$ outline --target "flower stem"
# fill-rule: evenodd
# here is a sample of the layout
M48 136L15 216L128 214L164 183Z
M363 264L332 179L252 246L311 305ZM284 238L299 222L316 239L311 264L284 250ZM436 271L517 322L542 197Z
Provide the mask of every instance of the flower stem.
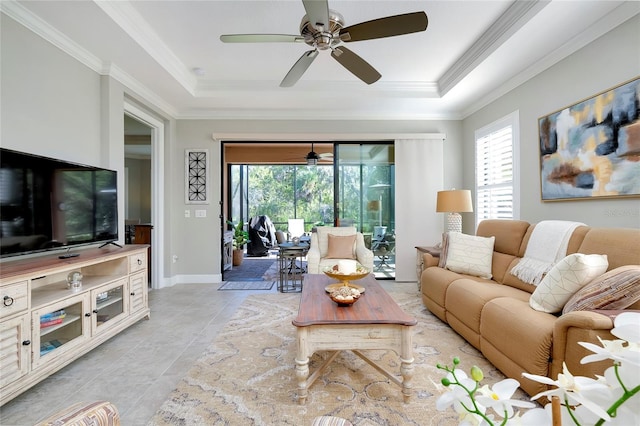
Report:
M635 395L640 391L640 385L639 385L629 391L625 391L623 395L606 411L611 417L615 417L618 409L622 404ZM600 426L605 423L605 419L600 419L594 426Z

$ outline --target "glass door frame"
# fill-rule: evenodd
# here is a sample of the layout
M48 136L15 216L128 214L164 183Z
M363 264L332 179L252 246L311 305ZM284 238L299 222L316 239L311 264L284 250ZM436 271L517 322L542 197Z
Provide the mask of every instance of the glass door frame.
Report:
M363 233L367 246L374 251L374 274L377 279L395 279L395 177L395 141L345 141L343 142L334 142L334 210L335 226L355 226L358 231ZM355 217L344 217L345 213L353 215L353 207L350 208L345 200L354 198L344 192L348 189L356 194L358 205ZM345 166L357 167L356 173L348 178L352 180L351 188L347 188Z

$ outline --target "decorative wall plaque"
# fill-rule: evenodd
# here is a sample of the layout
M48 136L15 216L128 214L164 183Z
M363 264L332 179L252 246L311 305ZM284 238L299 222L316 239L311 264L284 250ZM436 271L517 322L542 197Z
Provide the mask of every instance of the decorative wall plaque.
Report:
M207 149L189 149L185 151L185 171L186 175L185 184L185 202L188 204L209 204L209 154Z

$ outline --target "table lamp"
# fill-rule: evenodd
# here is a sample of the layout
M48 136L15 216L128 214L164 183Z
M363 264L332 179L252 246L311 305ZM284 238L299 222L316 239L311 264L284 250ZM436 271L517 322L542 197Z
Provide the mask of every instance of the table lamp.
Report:
M436 212L447 212L447 232L462 232L462 216L458 213L465 212L473 212L471 194L470 190L457 190L453 189L451 190L439 191L437 194L437 201Z

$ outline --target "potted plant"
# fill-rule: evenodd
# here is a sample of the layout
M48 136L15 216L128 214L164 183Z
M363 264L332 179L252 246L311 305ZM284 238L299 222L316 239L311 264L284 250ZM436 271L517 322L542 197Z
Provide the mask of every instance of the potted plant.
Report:
M240 220L236 225L231 221L227 221L228 224L232 226L234 232L233 239L233 260L232 262L233 266L238 266L242 263L244 254L244 247L249 241L249 236L248 232L244 230L244 221Z

